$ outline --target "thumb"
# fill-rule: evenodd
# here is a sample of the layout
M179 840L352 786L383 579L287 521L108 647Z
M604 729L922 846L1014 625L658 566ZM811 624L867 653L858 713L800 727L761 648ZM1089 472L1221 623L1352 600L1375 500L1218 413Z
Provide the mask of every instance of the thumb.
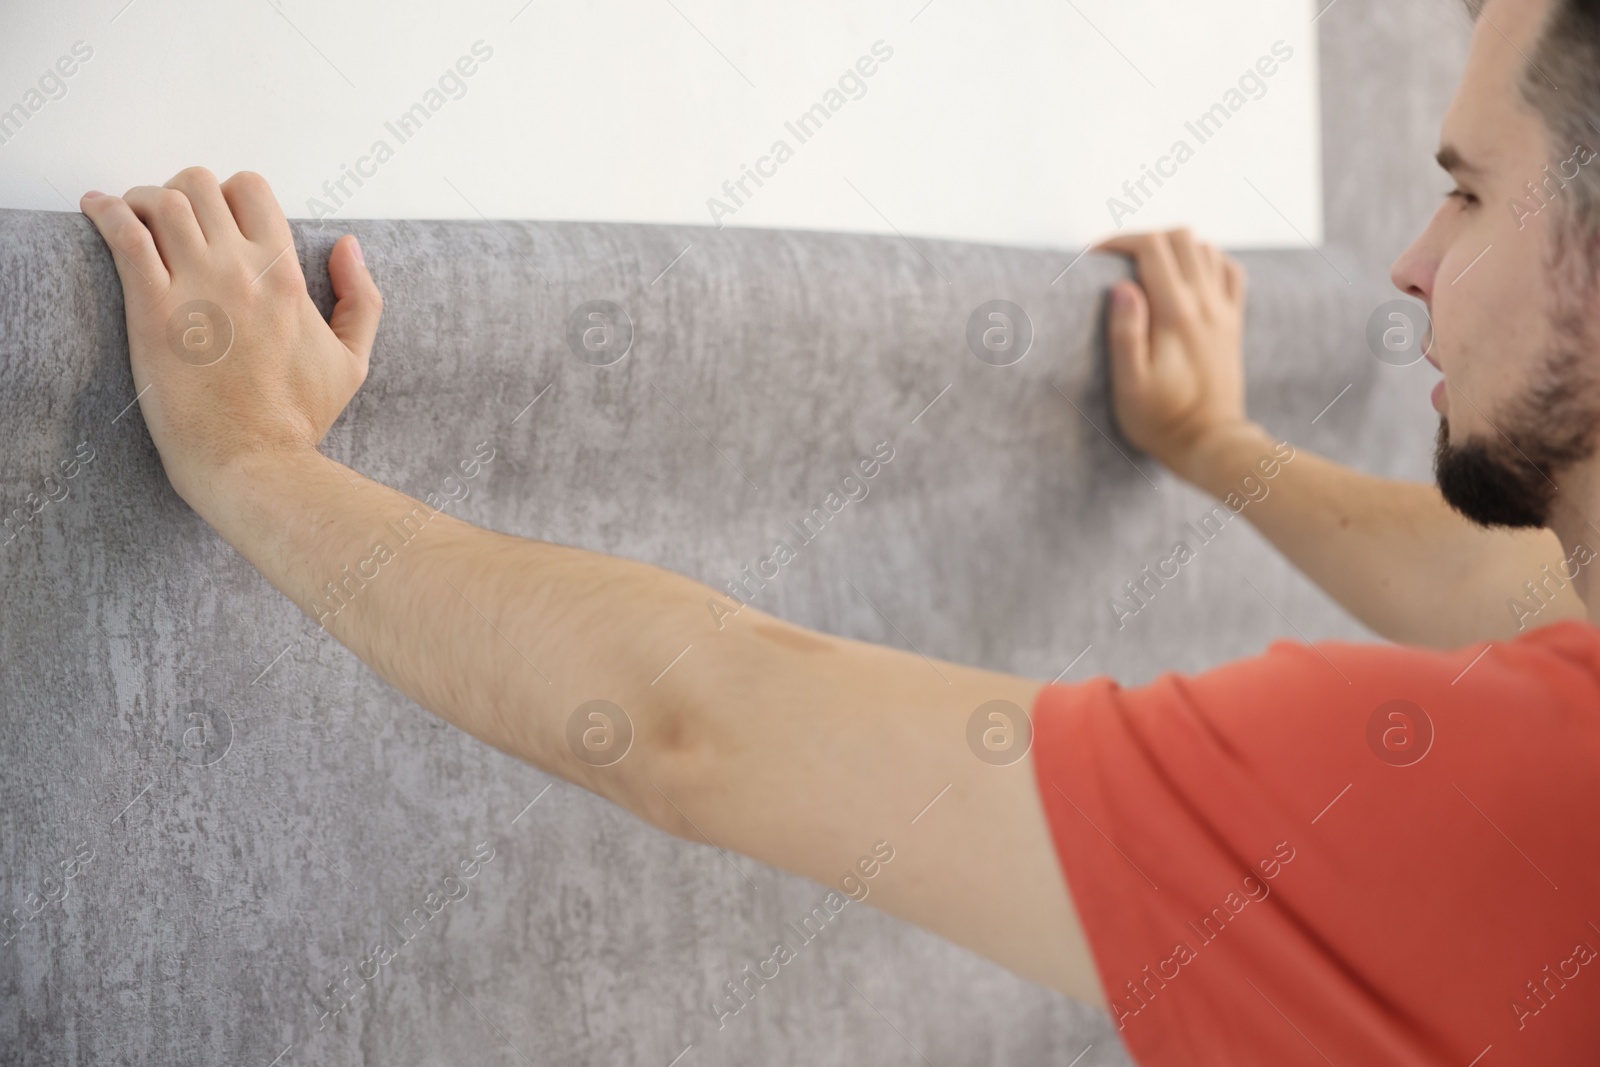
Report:
M1122 280L1112 287L1108 331L1113 385L1138 390L1143 387L1150 375L1149 306L1139 285Z
M382 309L382 297L366 266L359 243L353 235L346 235L337 242L329 256L328 269L336 301L329 324L333 332L352 354L365 364L370 353Z

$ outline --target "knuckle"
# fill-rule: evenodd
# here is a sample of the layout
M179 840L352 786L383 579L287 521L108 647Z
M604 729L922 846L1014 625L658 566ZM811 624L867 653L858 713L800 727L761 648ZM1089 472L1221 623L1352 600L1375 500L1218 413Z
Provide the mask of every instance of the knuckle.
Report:
M264 176L256 172L247 170L236 172L222 185L224 189L230 192L238 192L248 194L256 194L269 191L269 184Z
M152 195L150 202L150 209L153 216L164 222L176 221L191 211L189 201L183 193L173 189L161 189Z
M150 243L150 238L147 228L129 211L120 214L108 228L108 235L114 243L130 251Z
M299 273L298 264L290 255L286 255L281 259L270 266L260 278L258 285L267 287L269 292L279 297L291 296L304 292L304 283Z
M196 165L184 168L175 175L171 184L176 185L215 185L217 180L212 171L205 167Z
M242 259L235 258L229 260L219 268L225 277L229 289L233 291L247 290L256 278L259 268L253 268Z

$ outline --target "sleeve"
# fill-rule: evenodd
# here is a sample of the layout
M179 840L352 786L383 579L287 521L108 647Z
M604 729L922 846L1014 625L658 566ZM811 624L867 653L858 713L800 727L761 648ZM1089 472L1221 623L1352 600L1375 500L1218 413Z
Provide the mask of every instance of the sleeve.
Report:
M1585 966L1600 941L1600 789L1596 661L1526 638L1443 653L1375 644L1274 642L1263 654L1195 675L1164 674L1145 686L1124 688L1108 678L1043 688L1035 703L1033 763L1046 817L1118 1031L1140 1064L1470 1064L1491 1046L1521 1064L1591 1062L1600 1050L1600 965Z

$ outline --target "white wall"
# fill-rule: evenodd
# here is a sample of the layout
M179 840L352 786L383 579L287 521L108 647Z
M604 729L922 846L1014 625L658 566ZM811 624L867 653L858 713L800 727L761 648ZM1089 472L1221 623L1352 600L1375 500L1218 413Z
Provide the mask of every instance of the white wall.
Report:
M0 138L0 206L67 210L87 187L118 193L135 184L163 182L184 165L203 163L222 175L247 167L267 174L289 214L352 217L520 217L709 223L931 235L1012 244L1072 247L1115 229L1108 197L1119 196L1133 213L1119 220L1127 230L1187 222L1228 245L1303 247L1322 235L1314 9L1309 0L816 0L780 5L743 0L500 0L493 3L377 2L126 0L5 1L0 18L0 110ZM1148 177L1137 200L1121 191L1182 140L1194 151L1159 188ZM821 129L804 142L784 125L818 102L837 106ZM1275 45L1292 55L1244 93L1227 94ZM1237 107L1204 143L1186 124L1217 103ZM386 126L415 104L435 107L411 137ZM871 76L826 95L876 45L880 57ZM772 176L732 197L722 187L759 162ZM93 54L58 84L48 73L75 45ZM453 66L477 46L474 74L452 82ZM781 139L794 156L761 163ZM358 166L370 175L359 185L341 176Z

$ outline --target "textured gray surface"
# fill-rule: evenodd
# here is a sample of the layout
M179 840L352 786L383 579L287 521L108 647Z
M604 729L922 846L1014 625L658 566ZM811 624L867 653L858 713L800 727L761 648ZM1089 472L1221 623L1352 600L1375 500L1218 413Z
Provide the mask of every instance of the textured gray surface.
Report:
M939 1065L1067 1063L1093 1041L1082 1067L1125 1062L1105 1020L921 932L854 905L720 1033L708 1004L823 892L801 880L666 837L455 732L396 695L242 563L167 487L133 399L118 292L108 254L82 218L0 211L0 502L6 512L55 494L0 550L0 914L15 914L0 951L0 1063L252 1064L596 1063L683 1064L921 1063L907 1039ZM1275 636L1362 636L1362 631L1237 521L1122 631L1105 603L1209 504L1133 454L1110 427L1097 341L1102 292L1120 265L1089 256L1051 285L1073 254L861 237L573 224L353 223L388 301L370 380L328 439L329 454L412 495L452 491L447 477L484 440L497 451L452 512L495 529L643 558L721 586L880 439L894 443L895 460L757 602L801 624L896 645L905 640L850 588L849 578L925 653L1050 679L1092 644L1067 679L1105 673L1131 683L1256 652ZM1380 366L1361 340L1390 259L1433 209L1427 161L1465 33L1450 4L1344 0L1321 21L1329 248L1244 258L1253 272L1247 344L1251 411L1281 436L1373 471L1425 477L1433 424L1422 372ZM483 841L495 850L467 892L414 933L338 1021L318 1030L324 987L371 953ZM1022 304L1037 328L1030 355L1006 369L982 365L963 346L968 313L993 296ZM632 352L607 369L577 361L562 339L569 310L596 297L624 305L637 327ZM325 308L324 255L338 231L297 223L300 257ZM94 458L60 477L80 441Z

